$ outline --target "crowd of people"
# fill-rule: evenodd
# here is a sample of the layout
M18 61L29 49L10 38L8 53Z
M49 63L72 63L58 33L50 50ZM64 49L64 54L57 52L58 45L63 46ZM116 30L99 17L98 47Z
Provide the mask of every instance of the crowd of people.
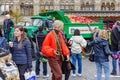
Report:
M32 62L31 49L31 45L29 40L25 32L23 27L15 27L14 33L12 40L13 41L9 41L9 35L11 28L12 28L14 27L14 23L13 22L10 18L10 15L8 14L4 16L6 17L5 18L3 22L3 29L0 30L0 36L1 34L0 39L0 47L5 49L9 51L12 55L12 59L16 64L19 71L20 80L25 80L24 75L24 74L26 71L27 70L31 70L32 66ZM1 73L0 76L1 78Z
M62 76L63 72L65 75L65 79L63 80L69 80L69 78L71 70L72 70L72 72L71 76L75 77L76 75L81 76L83 71L82 70L82 47L92 47L95 55L94 56L94 60L96 65L96 69L97 79L95 80L101 80L102 74L102 67L103 67L105 75L105 80L110 80L110 75L109 60L109 56L113 57L112 58L112 70L111 75L117 75L117 59L119 59L119 72L120 70L120 21L117 21L115 24L113 29L105 30L106 29L100 30L97 28L93 28L95 29L91 30L90 26L88 26L90 30L93 34L93 40L89 42L86 41L80 33L80 30L76 29L74 31L74 35L68 40L66 39L65 34L63 28L64 28L64 24L62 21L58 20L54 20L51 27L50 26L50 30L47 34L45 33L44 32L44 27L41 26L40 25L39 30L35 31L33 34L35 40L33 40L36 44L36 54L35 59L36 57L35 72L37 77L40 77L40 64L42 61L43 65L43 77L45 78L49 77L49 74L47 68L47 62L48 62L51 69L52 75L52 80L62 80ZM0 47L5 49L9 51L12 55L12 59L16 64L19 71L20 76L20 80L25 80L25 79L24 75L26 71L31 71L32 69L32 44L29 36L23 27L16 26L14 27L14 23L13 22L10 18L10 14L6 15L4 20L3 23L3 27L0 31ZM11 41L8 40L10 31L13 26L15 29ZM76 66L76 62L78 65L78 71L76 67ZM68 48L68 45L71 46L71 49ZM71 56L71 60L70 58Z

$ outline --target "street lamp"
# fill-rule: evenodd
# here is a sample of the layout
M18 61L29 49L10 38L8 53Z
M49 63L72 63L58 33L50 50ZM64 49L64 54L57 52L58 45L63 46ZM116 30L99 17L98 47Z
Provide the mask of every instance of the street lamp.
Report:
M4 2L4 13L6 10L6 0Z

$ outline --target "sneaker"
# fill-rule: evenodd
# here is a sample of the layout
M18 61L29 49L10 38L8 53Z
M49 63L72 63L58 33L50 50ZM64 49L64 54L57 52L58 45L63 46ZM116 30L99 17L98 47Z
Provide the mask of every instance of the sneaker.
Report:
M80 77L82 74L78 73L77 75Z
M35 76L38 78L41 76L37 75Z
M48 78L49 77L48 73L47 75L43 75L43 78Z
M112 71L111 75L117 75L117 73L113 72Z
M75 74L70 75L73 77L74 77L77 75Z

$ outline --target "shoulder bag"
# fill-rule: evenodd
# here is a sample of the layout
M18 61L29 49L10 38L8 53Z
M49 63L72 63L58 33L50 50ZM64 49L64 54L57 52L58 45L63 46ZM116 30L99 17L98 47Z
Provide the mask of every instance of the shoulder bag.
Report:
M62 61L64 61L64 57L62 53L61 53L62 52L61 47L61 45L58 39L57 35L54 30L52 31L55 33L56 39L56 40L58 43L59 49L60 47L60 52L58 52L58 51L56 52L60 53L61 59L62 57Z

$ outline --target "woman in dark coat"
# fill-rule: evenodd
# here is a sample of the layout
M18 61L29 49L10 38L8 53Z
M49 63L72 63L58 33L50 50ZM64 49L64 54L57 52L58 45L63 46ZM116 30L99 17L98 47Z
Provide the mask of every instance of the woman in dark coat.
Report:
M109 60L108 56L112 54L112 52L110 51L107 39L108 39L107 31L103 30L99 32L99 36L92 41L88 43L88 46L93 46L93 47L95 54L94 58L97 70L97 79L95 80L101 80L102 76L102 67L104 70L105 76L105 80L110 80L110 73L109 64Z
M16 27L14 33L14 37L13 42L9 42L9 45L11 49L10 49L12 54L12 58L13 60L16 64L18 68L20 76L20 80L25 80L24 75L25 71L27 70L31 70L32 66L32 61L31 50L31 46L30 42L26 36L25 31L24 33L24 28L22 27Z

